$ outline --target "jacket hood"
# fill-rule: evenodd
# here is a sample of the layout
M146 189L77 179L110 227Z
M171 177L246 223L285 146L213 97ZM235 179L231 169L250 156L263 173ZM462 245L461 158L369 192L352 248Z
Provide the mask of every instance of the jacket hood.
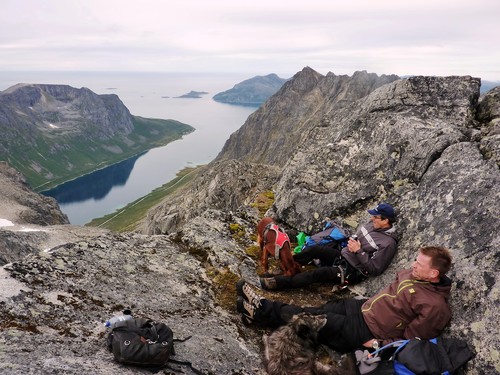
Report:
M364 226L369 232L372 231L383 233L391 237L397 242L399 241L400 236L400 232L398 226L394 223L391 228L387 229L374 229L374 226L372 221L368 221L368 222L364 224Z

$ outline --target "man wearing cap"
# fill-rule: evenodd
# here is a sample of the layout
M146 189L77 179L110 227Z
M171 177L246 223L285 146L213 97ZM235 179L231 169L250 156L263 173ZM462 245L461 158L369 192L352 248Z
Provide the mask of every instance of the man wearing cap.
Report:
M275 328L287 324L294 315L304 312L314 315L326 314L327 322L318 332L318 342L342 353L348 352L362 347L375 349L382 345L386 345L397 340L414 338L429 339L439 336L451 318L451 310L448 301L451 289L452 281L446 274L452 266L451 252L446 248L438 246L427 246L420 248L415 259L410 268L399 271L392 283L370 298L344 298L330 301L318 307L312 306L304 307L267 299L257 294L243 278L236 283L237 299L236 308L242 315L242 320L245 325L257 324Z
M320 261L321 267L291 276L279 276L259 278L262 289L279 290L302 287L315 283L331 283L341 286L356 284L369 277L379 275L387 269L396 252L397 238L395 225L396 215L394 208L390 204L382 203L375 208L367 211L371 216L370 221L359 228L356 233L356 237L349 238L347 246L340 250L336 246L316 245L306 248L300 253L294 255L294 259L300 264L304 265L316 259Z

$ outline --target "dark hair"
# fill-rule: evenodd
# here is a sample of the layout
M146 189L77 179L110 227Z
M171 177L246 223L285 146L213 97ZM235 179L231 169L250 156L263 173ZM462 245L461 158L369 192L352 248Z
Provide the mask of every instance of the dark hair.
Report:
M428 246L426 247L422 247L420 250L421 253L431 258L431 267L439 271L440 275L444 275L450 270L452 262L452 258L449 250L443 247L433 246Z
M395 223L396 221L396 217L391 218L383 216L384 215L380 215L381 220L388 220L391 225Z

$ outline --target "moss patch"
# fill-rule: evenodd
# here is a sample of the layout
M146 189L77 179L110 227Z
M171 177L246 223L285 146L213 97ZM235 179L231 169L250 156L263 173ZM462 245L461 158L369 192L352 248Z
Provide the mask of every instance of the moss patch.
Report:
M212 278L213 284L213 289L216 295L216 299L222 308L231 311L235 311L235 302L237 297L235 285L239 279L239 277L228 269L227 268L222 270L218 270L212 269L207 271L208 276Z
M244 240L246 232L244 228L240 225L235 223L229 225L229 230L232 236L235 241L240 242Z
M274 192L270 191L267 191L263 192L258 195L253 203L251 203L251 206L257 208L261 217L265 215L265 214L273 204L275 200Z

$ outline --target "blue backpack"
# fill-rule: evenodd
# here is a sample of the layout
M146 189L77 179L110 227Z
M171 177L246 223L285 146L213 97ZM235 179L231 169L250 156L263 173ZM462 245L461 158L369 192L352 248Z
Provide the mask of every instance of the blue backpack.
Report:
M325 223L322 231L315 234L311 236L307 236L303 245L302 250L308 247L316 245L330 245L334 246L337 245L341 248L347 246L347 236L346 231L333 221L329 221Z
M422 340L418 338L413 338L408 340L402 340L394 342L384 346L372 353L358 351L355 352L359 374L365 375L452 375L470 360L474 355L464 340L449 338L448 339L436 338L429 340Z

